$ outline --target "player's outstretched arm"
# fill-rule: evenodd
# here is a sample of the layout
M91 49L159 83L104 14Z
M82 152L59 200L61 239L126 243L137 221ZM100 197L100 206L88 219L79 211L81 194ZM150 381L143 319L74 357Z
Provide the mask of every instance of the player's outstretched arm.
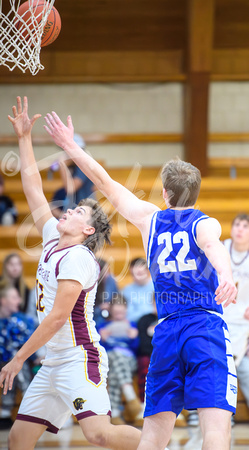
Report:
M38 170L34 155L32 144L31 133L33 126L36 121L42 115L36 114L30 119L28 115L28 102L27 97L23 98L23 107L21 97L17 97L17 106L12 106L13 117L9 115L8 118L12 124L15 132L18 138L21 164L21 174L23 189L29 205L30 210L33 216L34 222L41 235L44 223L52 216L52 214L45 196L43 192L41 176Z
M226 307L231 303L236 303L237 290L233 279L231 266L229 253L225 247L220 241L221 229L219 222L216 219L211 218L200 221L197 225L197 242L199 246L203 251L217 272L219 277L219 285L215 293L216 295L215 299L218 305L225 302L223 306Z
M140 200L126 188L111 178L102 166L78 146L74 139L74 129L70 115L67 120L67 126L64 125L56 113L52 111L52 114L47 114L45 118L47 125L45 128L57 145L61 147L85 174L112 204L116 208L118 212L142 231L147 227L147 217L150 224L151 215L158 209L154 204Z
M74 307L82 289L82 285L77 281L64 279L66 280L58 280L58 287L55 300L54 305L50 313L47 315L28 340L15 355L13 359L3 367L0 373L0 388L3 388L3 394L6 394L8 390L12 389L14 379L21 369L25 361L34 353L51 339L62 327L65 323Z

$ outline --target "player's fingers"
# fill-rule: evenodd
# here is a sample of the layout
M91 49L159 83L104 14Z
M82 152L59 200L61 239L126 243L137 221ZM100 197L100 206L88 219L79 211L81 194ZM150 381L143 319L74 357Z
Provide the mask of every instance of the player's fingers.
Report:
M48 114L46 115L51 124L54 124L54 120L52 115L50 113L46 113Z
M9 383L9 377L8 375L5 377L4 384L3 394L6 395L8 391Z
M15 377L12 373L12 375L10 375L9 381L9 385L8 389L11 390L12 390L13 384L13 382Z
M27 96L24 96L23 103L23 111L26 112L28 111L28 101Z
M4 376L2 371L0 374L0 387L3 388L4 382Z
M69 115L67 118L67 124L69 129L73 130L74 129L71 116Z
M51 116L48 114L47 114L44 119L45 119L45 120L47 124L50 128L53 128L53 125L51 121Z
M9 115L8 114L8 119L12 124L14 120L14 118Z
M17 110L18 114L21 114L22 112L22 103L21 98L19 95L17 98Z
M222 291L216 298L217 305L225 301L227 302L224 304L225 307L229 305L231 303L236 303L236 300L237 290L235 286L229 286L229 285L223 290L223 294L222 296Z
M228 300L224 303L223 307L225 307L225 308L229 306L231 303L236 304L236 299L232 299L232 298Z
M13 106L12 109L12 113L13 111L14 118L18 116L16 115L18 115L16 106Z
M217 303L218 304L222 303L223 301L229 297L230 297L229 290L229 286L223 286L223 287L219 292L217 296L216 294L215 300Z
M49 127L48 128L45 124L44 127L44 128L49 135L52 136L53 136L53 134Z
M56 124L62 124L62 122L58 115L53 111L52 110L52 114L53 120L54 120Z
M38 119L41 117L41 114L36 114L32 117L31 122L32 126L36 121Z
M220 302L218 301L222 302L225 298L227 296L228 290L225 288L223 288L223 289L219 291L219 292L215 297L216 302Z

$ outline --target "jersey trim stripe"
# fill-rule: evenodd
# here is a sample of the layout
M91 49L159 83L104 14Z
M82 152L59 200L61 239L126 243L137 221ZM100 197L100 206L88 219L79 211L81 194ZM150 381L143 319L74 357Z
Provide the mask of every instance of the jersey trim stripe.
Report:
M147 256L147 260L148 268L150 268L150 259L151 249L153 242L154 233L155 233L156 220L158 212L159 211L156 211L153 216L152 218L150 232L148 244Z
M71 316L70 314L69 319L69 320L71 331L73 343L73 346L76 347L76 343L75 338L73 327Z
M92 411L88 410L88 411L83 412L75 415L75 418L76 416L77 420L79 420L89 417L98 415ZM102 415L107 415L111 417L111 412L110 410L106 413L108 414L104 414Z
M57 279L59 272L59 267L61 260L70 252L68 252L64 254L59 260L56 265L55 271L55 275Z
M96 386L99 386L103 381L100 369L101 357L101 353L97 347L94 344L92 336L91 329L87 313L87 301L89 296L89 292L85 297L84 308L84 312L87 328L89 339L89 344L84 344L85 360L85 371L86 379L90 382ZM99 363L98 365L90 363L94 361Z
M47 427L46 431L56 434L58 433L59 429L53 425L47 420L46 420L32 416L23 414L17 414L17 415L16 419L29 422L41 424L47 426Z

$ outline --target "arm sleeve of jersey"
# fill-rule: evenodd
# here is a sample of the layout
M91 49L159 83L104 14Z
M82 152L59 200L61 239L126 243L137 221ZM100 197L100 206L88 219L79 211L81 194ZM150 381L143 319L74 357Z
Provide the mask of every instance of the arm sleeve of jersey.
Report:
M72 249L64 256L59 264L59 272L57 276L57 280L73 280L78 281L82 285L82 289L89 290L94 287L98 279L99 273L99 268L97 262L88 250L83 248L76 248Z
M60 235L57 229L58 220L54 217L51 217L45 224L43 227L42 234L43 232L43 246L47 244L46 243L54 239L58 239Z

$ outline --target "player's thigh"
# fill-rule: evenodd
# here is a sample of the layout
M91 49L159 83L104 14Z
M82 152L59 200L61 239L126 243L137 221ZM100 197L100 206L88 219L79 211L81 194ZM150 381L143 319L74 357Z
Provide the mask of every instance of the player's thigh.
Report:
M230 411L216 408L199 408L198 410L200 425L203 436L211 431L214 432L214 431L225 436L229 437L231 430L231 417L232 413Z
M9 450L26 450L33 449L36 443L42 434L43 434L47 427L46 425L24 421L16 420L13 425L10 431L9 436Z
M184 407L184 383L185 369L178 352L178 331L176 334L177 321L169 319L157 325L153 339L153 351L151 356L149 368L146 381L146 400L145 417L153 416L162 412L172 412L178 415Z
M184 335L185 343L183 347L182 355L186 365L186 370L184 400L185 409L208 408L218 408L235 412L236 405L237 379L236 373L228 331L226 325L221 318L211 314L200 314L195 318L193 318L188 339Z
M30 384L23 398L18 412L17 419L23 422L29 422L42 425L46 424L47 430L56 434L61 427L71 415L71 411L55 389L51 380L51 374L53 368L42 366Z
M54 371L53 380L53 385L62 400L76 417L78 421L90 416L101 415L99 416L110 414L110 402L107 390L107 364L105 367L104 363L88 365L84 360L79 358L78 360L69 362L59 367Z

